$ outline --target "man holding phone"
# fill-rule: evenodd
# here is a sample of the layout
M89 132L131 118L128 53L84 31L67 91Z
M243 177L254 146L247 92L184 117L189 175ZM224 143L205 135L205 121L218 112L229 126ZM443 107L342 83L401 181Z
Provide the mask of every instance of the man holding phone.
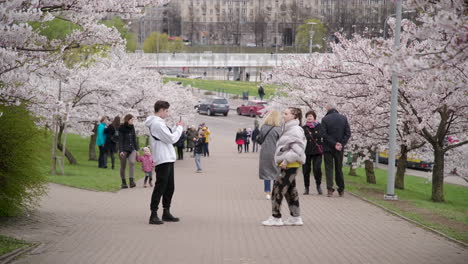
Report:
M149 220L149 224L163 224L163 221L168 222L178 222L179 218L173 216L170 212L171 202L175 187L174 180L174 163L176 159L176 154L173 146L179 139L183 131L183 123L180 116L180 120L172 130L167 126L164 119L168 117L170 104L166 101L157 101L154 106L155 115L147 117L145 123L150 132L150 143L152 151L153 160L155 164L156 181L152 195L150 207L151 211L151 215ZM163 207L162 222L157 213L161 197Z

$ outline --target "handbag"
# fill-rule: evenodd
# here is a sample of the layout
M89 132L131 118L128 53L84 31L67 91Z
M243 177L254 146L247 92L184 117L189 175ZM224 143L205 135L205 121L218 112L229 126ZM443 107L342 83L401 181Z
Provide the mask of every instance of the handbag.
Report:
M309 134L311 138L314 142L320 154L323 154L323 146L318 144L314 138L312 134L309 129L306 129Z
M274 127L273 125L266 133L264 137L262 138L258 137L257 139L257 143L261 145L262 143L263 145L264 140L270 132ZM259 140L260 139L262 140Z

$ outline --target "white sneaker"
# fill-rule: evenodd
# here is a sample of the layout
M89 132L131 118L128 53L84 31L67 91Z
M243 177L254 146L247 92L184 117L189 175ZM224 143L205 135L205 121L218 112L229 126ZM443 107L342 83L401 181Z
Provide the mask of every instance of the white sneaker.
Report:
M298 226L303 225L303 222L301 217L300 216L298 217L291 217L287 219L284 221L284 225L289 225L289 226L293 225Z
M266 199L269 200L271 199L271 195L270 194L266 194Z
M266 226L283 226L283 222L281 218L276 218L272 216L271 216L266 220L261 223Z

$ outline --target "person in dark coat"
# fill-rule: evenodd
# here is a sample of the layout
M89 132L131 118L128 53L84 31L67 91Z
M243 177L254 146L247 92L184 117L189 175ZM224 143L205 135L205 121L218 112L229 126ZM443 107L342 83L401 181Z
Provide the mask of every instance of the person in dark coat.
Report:
M260 85L258 89L258 94L260 98L260 100L264 100L263 99L265 95L265 93L264 88Z
M196 131L194 126L192 126L187 129L187 152L193 152L194 144L195 146L194 139L198 137L198 135L197 131Z
M321 125L316 119L316 113L313 111L308 111L306 114L306 123L303 127L307 142L305 151L306 157L306 161L302 167L305 188L304 195L309 195L310 178L311 168L313 168L313 172L315 180L316 186L317 191L320 196L323 193L321 188L321 184L322 174L321 167L323 151L322 143L322 139L320 135L320 129Z
M122 188L128 188L126 181L125 172L127 159L129 163L129 178L130 188L136 187L134 180L134 167L136 160L137 150L139 149L136 137L136 134L134 126L134 116L128 113L124 118L124 123L119 129L119 153L121 163L120 174L122 181Z
M240 128L239 128L236 134L235 141L237 145L238 151L238 153L242 153L242 149L244 144L244 134L242 129Z
M245 127L243 131L244 147L244 151L245 153L249 152L250 137L251 137L250 131L248 131Z
M335 180L338 187L338 192L340 196L343 196L345 187L342 169L344 148L351 136L351 130L347 118L336 110L335 106L331 104L327 104L326 108L327 112L321 123L320 133L323 139L323 145L325 166L326 180L328 193L327 196L331 197L334 191L333 184L333 171L335 168Z
M108 127L104 129L104 133L106 136L105 149L107 154L106 157L106 161L105 161L107 164L107 157L109 156L111 157L112 169L116 168L115 167L115 159L114 154L118 152L119 134L118 130L120 127L120 117L116 116L112 122Z
M177 152L178 156L177 160L183 160L183 152L185 145L185 141L187 137L185 131L183 131L179 139L174 145L177 149Z
M252 152L258 152L258 145L257 138L260 132L259 128L257 125L254 130L253 129L251 137L253 145Z

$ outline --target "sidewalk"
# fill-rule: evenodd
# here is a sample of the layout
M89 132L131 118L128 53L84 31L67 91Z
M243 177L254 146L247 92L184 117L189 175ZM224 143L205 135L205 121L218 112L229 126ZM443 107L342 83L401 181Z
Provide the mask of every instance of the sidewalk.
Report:
M348 194L344 198L313 195L299 197L305 226L297 227L264 227L259 223L271 214L271 205L262 192L263 184L257 177L258 154L250 153L237 154L233 143L234 137L230 132L244 120L251 122L249 118L237 119L224 119L216 117L206 117L212 130L211 157L202 159L202 165L205 171L202 175L194 173L194 160L188 157L176 164L176 189L172 208L173 214L181 218L181 222L154 226L148 225L151 188L143 189L140 181L135 189L122 190L116 193L102 193L82 190L51 184L49 194L42 202L42 207L31 217L0 227L0 233L31 241L41 241L42 245L16 263L186 263L194 264L245 263L276 263L280 264L299 263L467 263L468 251L459 245L418 227ZM287 206L283 204L283 215L288 216ZM298 176L298 187L302 190L302 179Z

